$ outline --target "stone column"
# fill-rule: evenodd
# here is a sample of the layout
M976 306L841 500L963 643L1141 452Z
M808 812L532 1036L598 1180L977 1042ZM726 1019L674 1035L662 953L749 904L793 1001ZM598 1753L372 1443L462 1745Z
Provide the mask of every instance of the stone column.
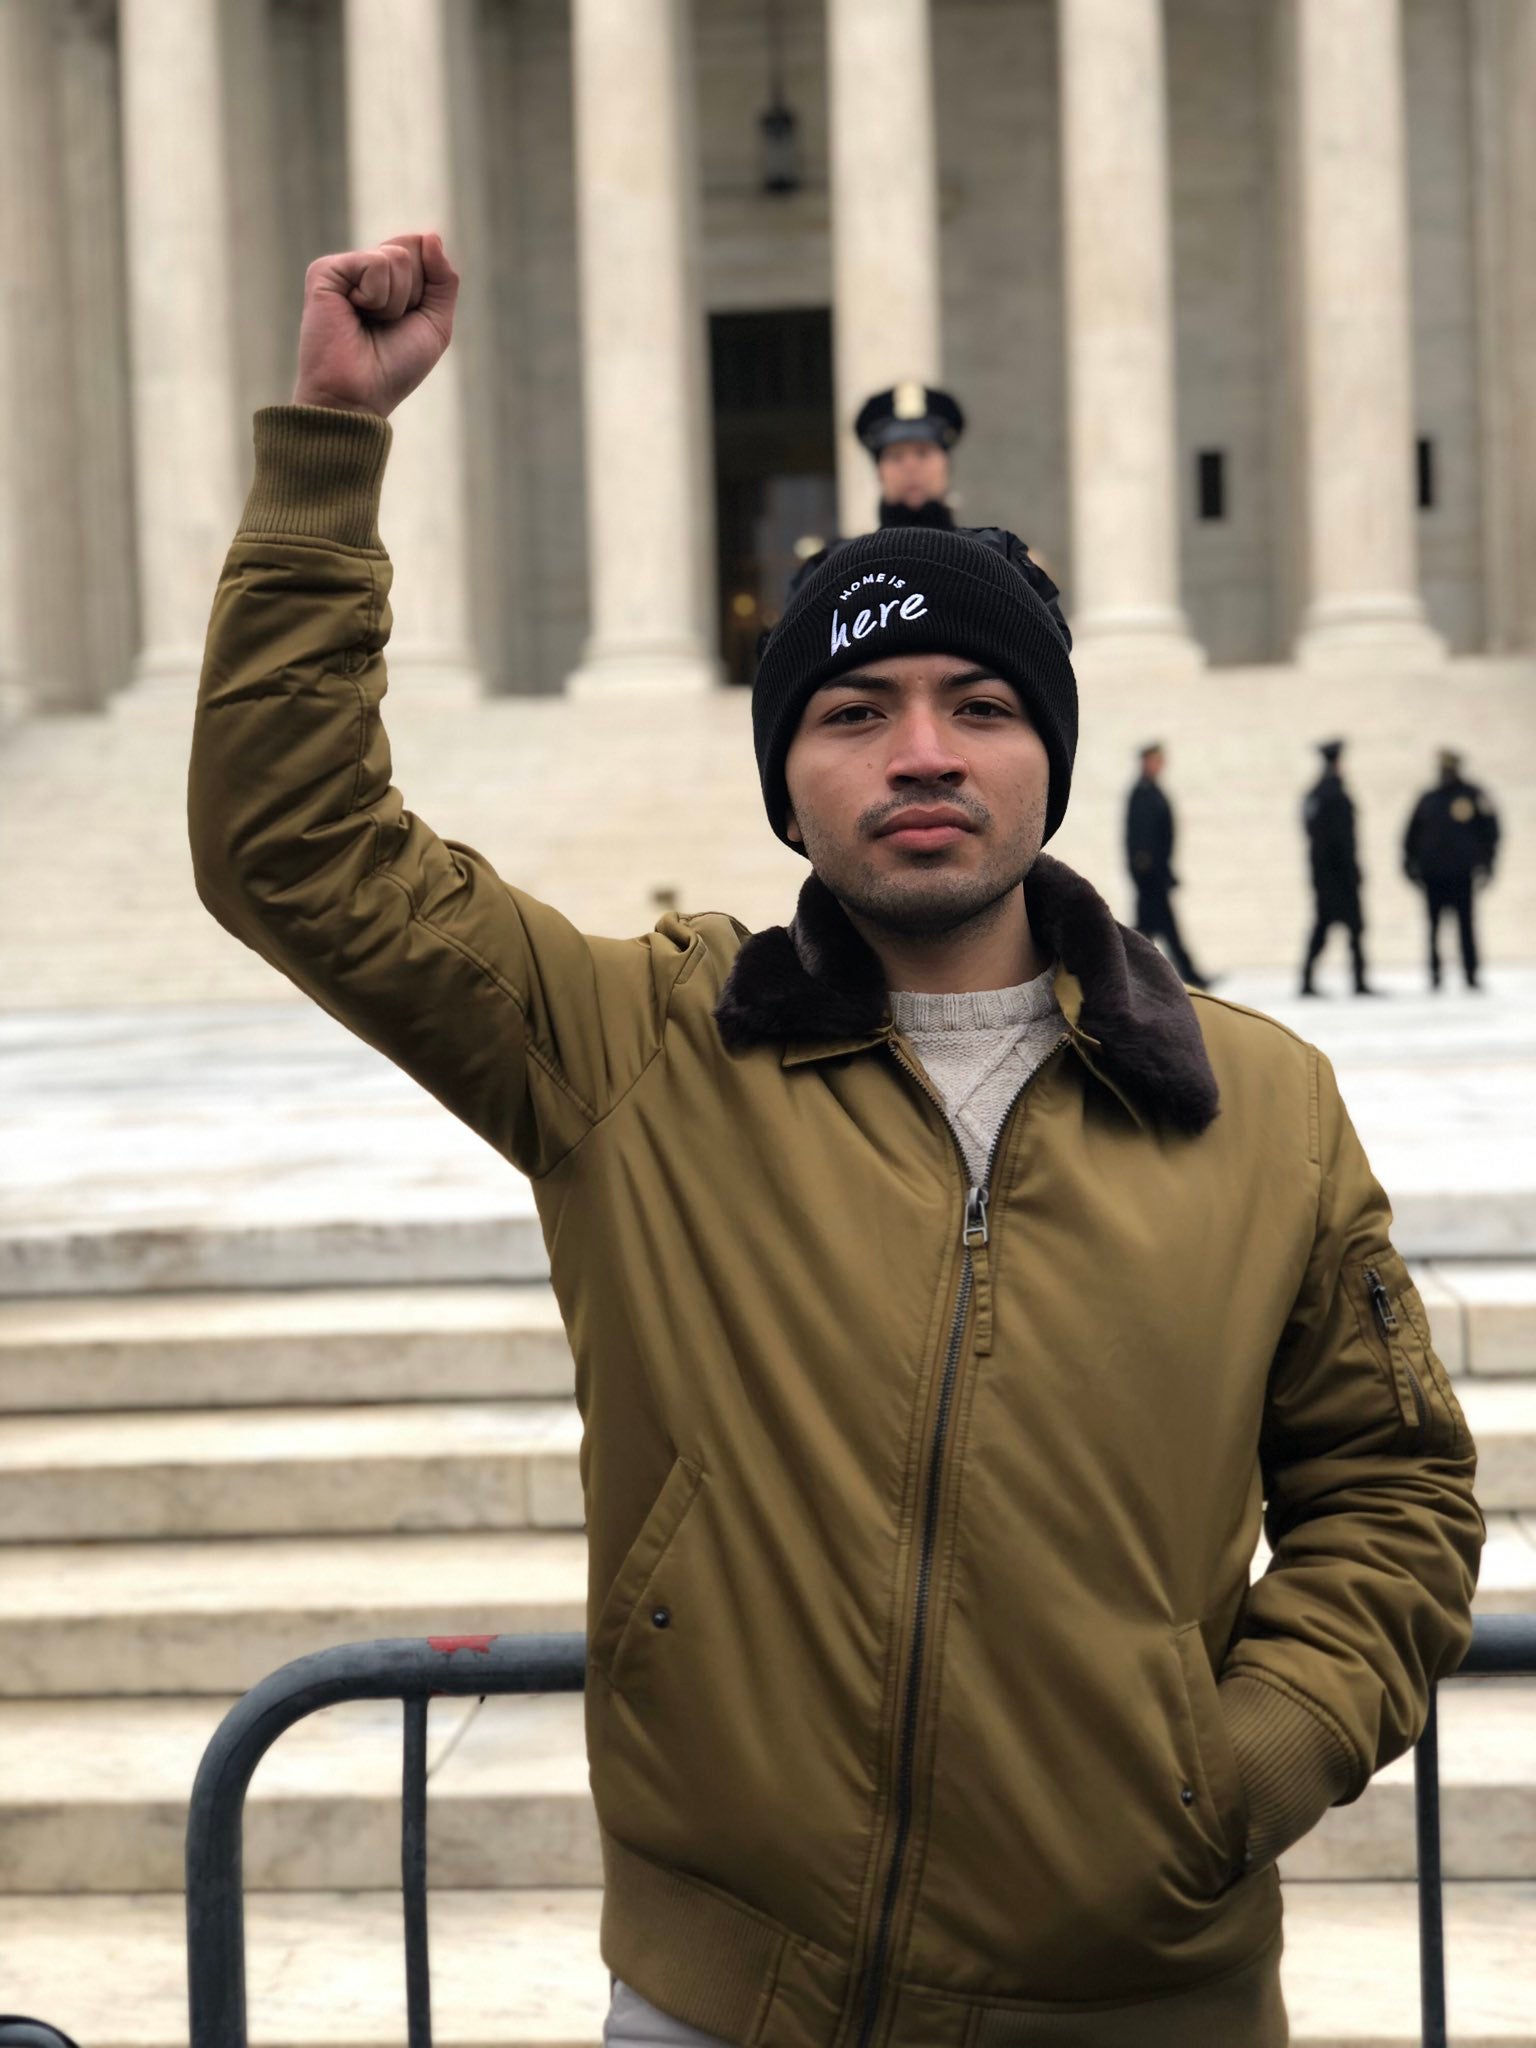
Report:
M672 691L706 689L718 676L705 621L711 598L705 583L712 521L704 462L705 366L697 248L696 163L693 148L690 17L687 0L573 0L572 19L586 502L589 552L590 634L568 689L581 694L660 686Z
M227 122L225 154L229 173L230 231L237 258L232 279L232 309L238 421L247 421L258 407L288 401L292 391L304 273L285 274L282 243L281 196L283 129L278 117L270 0L222 0Z
M1302 298L1301 412L1307 601L1296 653L1307 665L1373 669L1431 664L1443 658L1443 643L1427 624L1417 585L1407 187L1399 0L1295 0L1298 273Z
M867 531L875 521L878 490L869 456L852 431L857 411L868 395L907 379L937 384L942 368L939 244L929 0L827 0L830 179L839 521L845 535Z
M1536 651L1536 365L1536 97L1536 7L1528 0L1485 0L1472 12L1478 295L1484 496L1484 585L1489 652Z
M351 230L354 246L368 246L394 234L438 230L463 279L456 335L470 294L484 285L465 269L457 240L449 39L454 30L454 0L345 0L347 138ZM463 350L456 339L425 381L392 416L394 436L381 509L381 529L393 563L391 668L421 671L413 686L461 698L478 692L479 661L471 643Z
M119 23L142 640L135 679L182 687L197 677L216 579L237 521L248 469L238 405L232 326L232 259L225 159L219 0L121 0Z
M0 275L0 542L6 561L0 583L7 614L0 628L7 698L51 710L84 707L93 702L84 621L89 598L83 556L65 200L54 7L46 0L8 0L0 9L0 248L6 252Z
M1204 660L1181 611L1170 205L1162 0L1064 0L1058 9L1072 560L1069 611L1077 644L1087 659L1162 673L1191 671Z
M68 222L68 259L78 440L84 574L89 600L83 625L87 638L87 670L92 700L103 704L129 682L139 646L131 395L125 258L120 89L116 0L71 0L59 11L61 115Z

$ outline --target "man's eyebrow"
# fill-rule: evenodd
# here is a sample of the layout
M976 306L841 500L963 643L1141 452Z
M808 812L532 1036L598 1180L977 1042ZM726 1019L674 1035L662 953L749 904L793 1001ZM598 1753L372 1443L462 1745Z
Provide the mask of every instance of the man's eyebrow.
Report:
M824 681L813 695L841 688L853 688L887 694L894 694L901 687L895 679L862 671L850 671ZM941 677L939 687L945 689L959 689L981 682L1002 680L994 669L984 666L970 666Z

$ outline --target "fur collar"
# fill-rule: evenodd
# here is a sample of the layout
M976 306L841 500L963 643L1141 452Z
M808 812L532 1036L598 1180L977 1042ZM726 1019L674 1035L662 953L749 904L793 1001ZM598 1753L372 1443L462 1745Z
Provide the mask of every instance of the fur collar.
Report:
M1042 854L1025 883L1034 936L1082 988L1082 1009L1071 1030L1082 1056L1139 1111L1189 1134L1203 1131L1217 1115L1218 1091L1192 1004L1178 976L1151 942L1118 924L1097 892L1064 864ZM814 874L803 885L793 923L749 936L742 945L715 1011L722 1040L732 1052L767 1042L869 1040L884 1034L889 1022L884 977L875 954L862 940L831 893Z

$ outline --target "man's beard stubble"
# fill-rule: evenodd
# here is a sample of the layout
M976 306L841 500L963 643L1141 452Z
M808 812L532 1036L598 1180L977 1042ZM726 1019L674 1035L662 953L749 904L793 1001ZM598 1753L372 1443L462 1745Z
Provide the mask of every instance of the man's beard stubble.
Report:
M907 795L858 820L859 839L851 846L840 846L821 833L814 818L799 818L805 849L819 878L845 908L894 939L930 940L982 929L999 915L1003 904L1025 880L1041 850L1046 806L1044 794L1025 816L1013 838L978 872L947 871L947 851L910 856L903 872L880 874L859 858L870 832L899 810L924 804L941 805L966 811L980 829L991 823L991 814L974 799L941 791Z

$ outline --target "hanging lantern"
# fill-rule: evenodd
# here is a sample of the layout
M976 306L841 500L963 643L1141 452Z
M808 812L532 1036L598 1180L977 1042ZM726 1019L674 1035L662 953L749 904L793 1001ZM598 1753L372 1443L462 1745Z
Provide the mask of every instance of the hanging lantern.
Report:
M759 119L762 190L769 195L785 195L799 190L801 183L799 159L798 118L788 102L784 87L781 0L767 0L766 12L769 70L769 103Z

